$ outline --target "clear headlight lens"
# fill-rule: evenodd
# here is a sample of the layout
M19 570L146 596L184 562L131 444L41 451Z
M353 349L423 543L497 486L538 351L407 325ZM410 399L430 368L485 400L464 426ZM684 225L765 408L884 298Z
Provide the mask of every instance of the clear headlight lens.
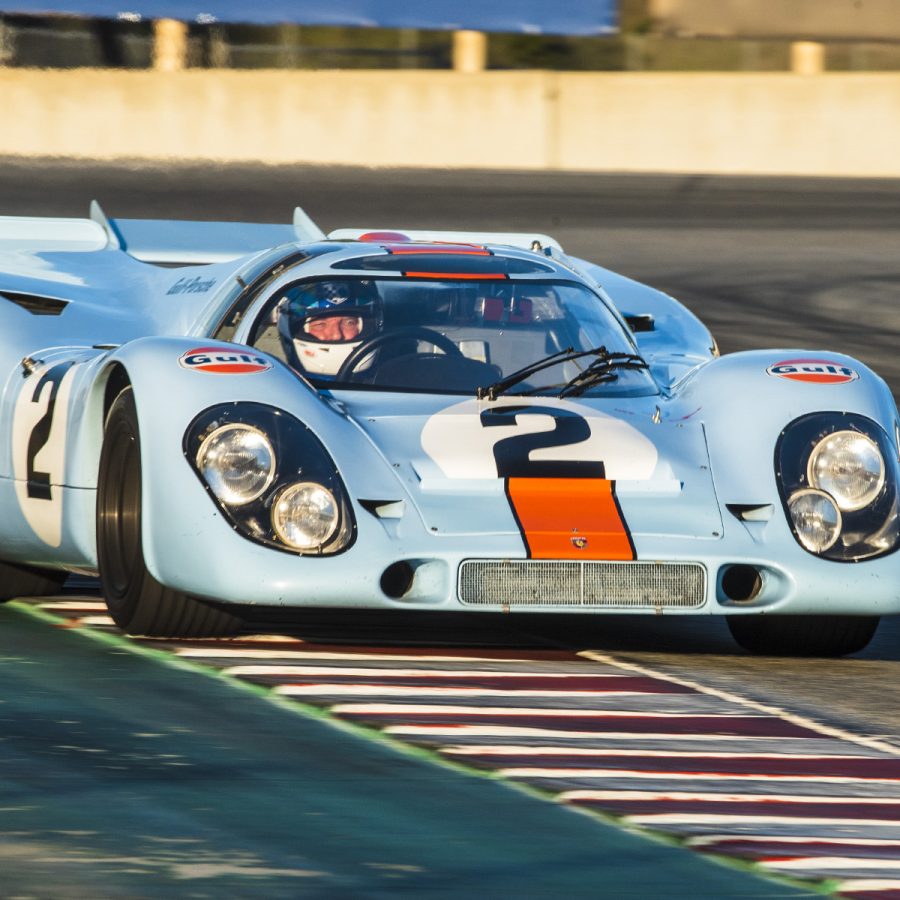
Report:
M885 464L881 453L875 442L866 435L856 431L837 431L823 438L811 452L807 469L809 485L831 495L841 510L846 512L860 509L869 504L879 495L885 481Z
M788 507L798 538L805 548L814 553L822 553L834 545L840 535L842 524L842 516L834 499L822 490L802 489L792 494L788 500Z
M212 491L220 501L231 506L241 506L259 498L272 483L276 468L274 450L269 440L262 431L247 425L235 423L222 426L207 436L197 452L197 467Z
M272 525L279 538L290 547L300 550L312 550L325 544L334 534L338 526L340 517L338 504L333 494L320 484L309 482L291 484L281 492L272 508Z

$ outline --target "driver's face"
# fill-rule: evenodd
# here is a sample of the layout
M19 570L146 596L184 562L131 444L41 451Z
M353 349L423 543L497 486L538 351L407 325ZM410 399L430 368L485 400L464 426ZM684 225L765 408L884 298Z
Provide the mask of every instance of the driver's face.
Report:
M318 341L339 343L352 340L359 336L361 330L359 318L350 316L325 316L309 319L306 324L305 330Z

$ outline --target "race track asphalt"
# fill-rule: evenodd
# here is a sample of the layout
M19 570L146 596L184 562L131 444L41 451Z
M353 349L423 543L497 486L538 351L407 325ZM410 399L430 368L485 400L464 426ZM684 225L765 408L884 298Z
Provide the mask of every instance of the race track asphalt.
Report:
M35 622L10 608L0 610L0 665L7 688L0 709L0 754L7 776L0 855L4 894L18 891L24 896L301 896L464 896L660 896L683 890L702 896L745 896L742 876L649 844L490 782L454 773L304 719L221 684ZM861 357L900 392L898 333L900 182L352 169L196 165L94 164L0 159L0 214L79 216L96 196L110 215L287 222L298 203L326 230L344 225L549 231L570 251L662 288L684 301L710 325L724 352L763 346L826 348ZM595 647L900 744L900 626L884 621L871 647L856 658L836 661L757 660L741 655L717 621L626 618L594 629ZM747 896L790 896L792 891L752 879ZM221 865L232 853L239 871L202 868Z

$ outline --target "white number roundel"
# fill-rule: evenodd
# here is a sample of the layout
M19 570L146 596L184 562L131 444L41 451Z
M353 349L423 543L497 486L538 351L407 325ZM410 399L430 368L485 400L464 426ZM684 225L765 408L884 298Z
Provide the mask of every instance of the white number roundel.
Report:
M658 461L658 451L652 442L627 422L580 404L554 399L506 397L488 405L473 399L449 407L429 419L422 430L421 441L424 451L448 478L470 479L525 476L546 477L597 477L619 480L645 480L652 477Z

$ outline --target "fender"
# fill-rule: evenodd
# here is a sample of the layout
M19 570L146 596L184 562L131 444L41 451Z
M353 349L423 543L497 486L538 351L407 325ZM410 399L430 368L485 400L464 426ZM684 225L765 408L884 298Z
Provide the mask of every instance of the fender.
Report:
M318 394L279 360L242 345L199 339L153 337L135 341L110 356L109 365L122 365L133 388L140 432L142 467L142 521L145 559L150 572L162 583L188 590L192 587L184 581L192 570L196 576L198 557L213 563L222 546L219 539L231 531L183 454L183 437L194 418L202 411L221 403L257 402L281 409L310 427L333 457L355 506L359 529L381 529L379 522L359 509L358 499L405 500L409 497L385 460L342 409ZM209 570L200 573L208 585Z
M713 474L720 500L724 503L780 503L774 469L774 450L780 434L789 423L804 414L827 411L855 412L881 423L898 422L898 413L892 395L884 381L860 361L846 355L829 352L789 349L741 352L721 357L700 368L679 387L675 395L688 414L699 416L706 431ZM811 360L816 362L795 364L795 360Z

